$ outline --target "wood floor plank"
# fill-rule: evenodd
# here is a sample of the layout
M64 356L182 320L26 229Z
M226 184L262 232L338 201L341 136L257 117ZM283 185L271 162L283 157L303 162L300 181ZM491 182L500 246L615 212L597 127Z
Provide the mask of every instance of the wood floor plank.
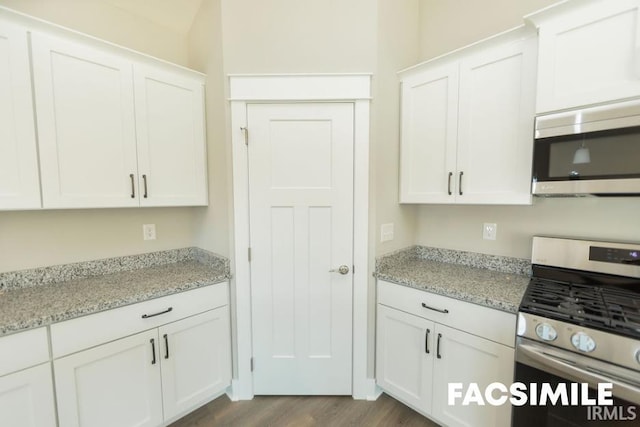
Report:
M395 426L412 427L439 427L435 423L383 393L377 401L354 400L348 396L256 396L253 400L247 401L231 402L227 396L222 396L175 422L170 427L321 427L327 426L336 427L391 427Z

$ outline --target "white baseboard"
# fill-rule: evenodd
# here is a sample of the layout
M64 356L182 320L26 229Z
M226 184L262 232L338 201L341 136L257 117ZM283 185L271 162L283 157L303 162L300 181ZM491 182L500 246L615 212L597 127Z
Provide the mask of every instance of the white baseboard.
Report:
M382 389L379 388L376 384L375 379L371 379L367 378L364 387L365 385L364 393L360 396L354 396L353 395L354 399L358 399L370 401L376 401L382 393Z

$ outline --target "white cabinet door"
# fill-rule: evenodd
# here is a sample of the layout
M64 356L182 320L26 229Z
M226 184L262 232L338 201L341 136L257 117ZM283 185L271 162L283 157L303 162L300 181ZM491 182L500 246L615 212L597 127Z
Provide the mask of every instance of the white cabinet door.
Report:
M640 0L617 0L616 1L576 2L577 8L543 20L540 24L539 33L538 82L537 112L544 112L631 97L640 96Z
M459 125L457 153L456 202L471 204L531 204L531 183L533 119L535 104L535 71L536 41L533 37L489 48L461 60Z
M153 206L206 205L208 200L206 170L206 151L204 119L204 87L201 80L136 63L135 68L135 86L137 142L140 191L140 206Z
M133 188L137 175L132 66L129 60L104 52L94 47L44 34L32 33L32 54L42 180L43 204L45 208L114 207L138 206L137 188Z
M53 388L50 363L46 363L19 372L0 377L0 426L36 427L56 427L56 417L54 403Z
M419 410L427 414L431 412L432 401L433 357L435 353L434 341L435 327L434 322L397 310L378 304L376 367L377 384L388 393Z
M163 326L159 330L162 346L161 358L162 362L162 385L165 420L169 420L211 399L229 386L231 382L231 359L229 315L228 306L226 306Z
M11 209L33 209L41 207L37 157L32 98L29 57L26 29L0 18L0 210Z
M59 421L61 426L70 427L76 426L99 427L157 426L163 422L160 370L160 348L156 329L149 331L118 340L56 360L54 364Z
M475 46L465 53L456 53L456 60L426 64L419 69L408 71L402 79L400 198L403 203L525 204L530 204L533 120L535 105L536 38L523 30L517 30L501 39Z
M499 406L486 405L482 406L472 404L468 406L461 406L461 399L453 406L448 406L448 383L462 383L465 389L471 383L477 383L482 392L488 384L499 382L509 386L513 380L514 350L503 345L451 328L438 324L436 328L436 354L434 366L433 387L433 417L448 426L482 427L509 426L511 412L509 403Z
M402 79L401 121L400 188L400 203L452 203L454 199L453 192L457 135L458 93L458 62L451 62L426 70Z

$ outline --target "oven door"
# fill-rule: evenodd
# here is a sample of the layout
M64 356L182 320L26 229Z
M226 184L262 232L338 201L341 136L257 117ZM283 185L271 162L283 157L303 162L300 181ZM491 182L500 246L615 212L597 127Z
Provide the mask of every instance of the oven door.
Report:
M618 422L627 421L629 425L636 425L640 420L640 387L640 373L629 369L623 368L523 338L518 336L516 347L515 381L527 384L536 384L549 383L554 390L561 383L567 384L567 390L570 383L589 384L589 398L596 398L597 383L611 383L613 387L613 406L564 406L560 404L542 406L528 405L512 407L512 427L568 427L587 426L591 427L622 426Z

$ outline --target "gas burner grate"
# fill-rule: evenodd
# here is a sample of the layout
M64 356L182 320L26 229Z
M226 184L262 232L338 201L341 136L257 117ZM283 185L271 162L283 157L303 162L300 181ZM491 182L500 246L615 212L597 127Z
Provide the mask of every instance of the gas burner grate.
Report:
M521 303L520 310L525 312L594 328L618 333L640 339L640 294L629 290L613 287L603 287L584 284L569 283L537 278L532 278Z

